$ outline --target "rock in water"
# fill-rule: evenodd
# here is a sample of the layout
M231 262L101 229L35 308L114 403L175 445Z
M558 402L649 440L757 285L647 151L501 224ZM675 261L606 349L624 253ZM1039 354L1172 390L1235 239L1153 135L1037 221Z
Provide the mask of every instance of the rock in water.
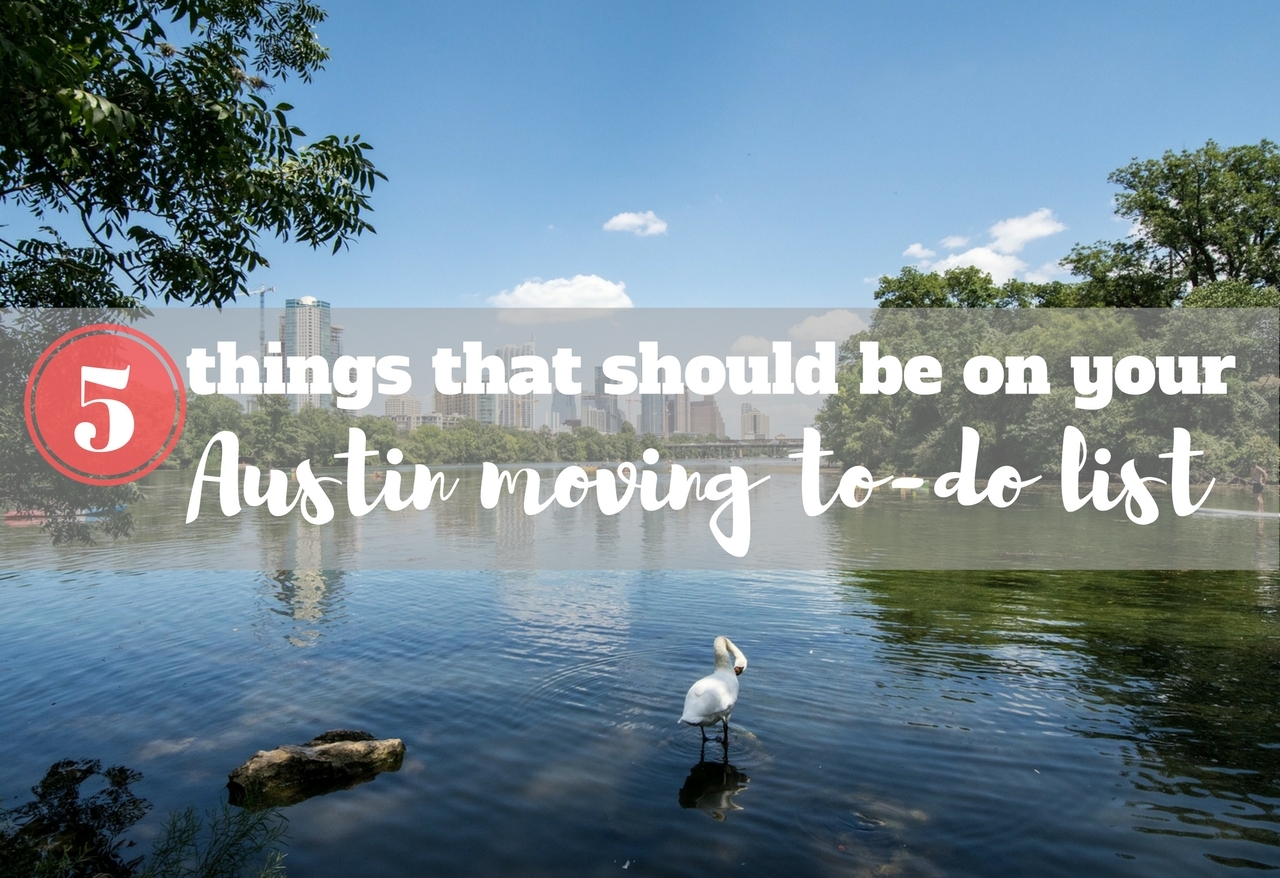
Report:
M258 752L244 764L230 773L228 787L231 804L255 807L279 807L294 804L314 796L352 787L371 780L381 772L399 770L406 748L400 739L376 739L368 732L349 730L331 730L301 745L283 745L273 750Z

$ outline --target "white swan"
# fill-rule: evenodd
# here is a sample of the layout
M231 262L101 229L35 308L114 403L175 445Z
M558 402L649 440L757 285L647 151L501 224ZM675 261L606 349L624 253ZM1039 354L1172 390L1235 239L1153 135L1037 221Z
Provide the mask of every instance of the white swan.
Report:
M681 722L701 727L704 741L706 737L705 727L721 721L724 726L724 743L728 743L728 721L739 692L739 683L737 678L747 666L747 658L726 636L717 636L714 642L715 669L711 675L704 677L693 684L687 693Z

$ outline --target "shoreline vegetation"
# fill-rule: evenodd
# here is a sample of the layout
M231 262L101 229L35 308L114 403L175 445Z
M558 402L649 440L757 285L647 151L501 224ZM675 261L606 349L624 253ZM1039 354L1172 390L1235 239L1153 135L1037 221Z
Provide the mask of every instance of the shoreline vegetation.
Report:
M768 454L769 443L742 443L739 455L716 457L682 455L682 449L695 449L710 444L733 445L735 441L682 433L664 438L651 434L638 434L628 423L619 434L607 434L590 427L573 428L572 432L526 431L468 420L445 430L430 424L411 430L400 430L390 419L374 415L351 417L333 409L289 410L287 397L263 397L266 402L258 411L247 413L230 397L190 395L187 428L174 454L159 469L188 471L196 466L206 444L217 431L229 430L241 437L241 464L290 471L303 460L311 460L314 472L346 472L346 463L333 456L347 451L348 429L359 428L368 436L368 447L383 453L394 447L404 452L403 463L393 466L381 461L370 464L371 472L422 465L433 466L477 466L485 462L510 465L571 464L595 467L639 460L644 449L655 448L664 463L698 460L733 462L743 459L789 461L787 454ZM1231 463L1194 470L1191 485L1250 486L1247 460L1242 471L1230 471ZM909 465L895 469L883 460L873 476L908 475L933 481L955 466L940 460L932 469ZM1034 471L1043 481L1025 490L1060 484L1056 462L1050 462L1049 471ZM819 467L822 473L841 474L849 465L839 460ZM206 468L212 470L219 462L219 447L215 445ZM1118 458L1110 468L1117 474L1124 460ZM823 448L834 444L823 432Z

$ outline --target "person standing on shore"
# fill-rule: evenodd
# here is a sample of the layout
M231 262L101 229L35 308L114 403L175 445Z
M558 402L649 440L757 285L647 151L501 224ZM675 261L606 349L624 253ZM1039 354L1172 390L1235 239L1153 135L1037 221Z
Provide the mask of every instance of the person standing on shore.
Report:
M1250 476L1252 482L1253 492L1256 504L1256 511L1260 513L1264 512L1264 489L1267 479L1267 471L1256 461L1252 461Z

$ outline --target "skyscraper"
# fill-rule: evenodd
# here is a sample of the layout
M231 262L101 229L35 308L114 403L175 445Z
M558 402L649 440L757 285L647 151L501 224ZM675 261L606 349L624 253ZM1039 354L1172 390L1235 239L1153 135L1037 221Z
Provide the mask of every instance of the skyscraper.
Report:
M285 300L285 312L281 324L281 340L286 364L289 357L301 357L310 361L305 368L306 381L328 385L332 363L336 356L333 349L334 343L341 344L341 327L332 327L330 317L330 305L311 296ZM291 404L295 411L310 406L326 408L332 404L331 393L291 393Z
M769 416L756 409L751 403L743 403L741 418L741 441L766 441L770 440L769 431Z
M605 385L611 382L604 376L603 366L595 366L595 406L605 413L603 421L605 427L600 431L610 433L617 433L621 428L623 418L616 395L606 392Z
M494 396L495 423L507 427L513 427L523 430L533 430L533 398L510 393ZM509 380L513 372L512 361L516 356L531 356L535 353L533 340L526 344L507 344L496 350L495 354L502 359L505 371L505 377Z
M434 393L434 412L442 416L455 416L465 419L478 420L478 404L479 396L475 394L444 394L437 389Z
M576 395L562 393L558 390L553 390L551 409L551 420L549 424L553 429L557 429L565 425L567 421L578 419L578 403Z
M688 394L683 393L666 395L667 421L667 435L692 432L690 425L690 411Z
M414 429L422 423L422 402L418 397L405 394L386 397L384 405L385 416L396 424L399 429L404 430Z
M641 412L639 432L643 434L651 433L657 436L663 437L667 435L666 417L667 413L664 394L641 394Z
M719 438L726 438L727 436L723 419L713 395L705 395L701 401L690 402L690 432L699 435L713 435Z

